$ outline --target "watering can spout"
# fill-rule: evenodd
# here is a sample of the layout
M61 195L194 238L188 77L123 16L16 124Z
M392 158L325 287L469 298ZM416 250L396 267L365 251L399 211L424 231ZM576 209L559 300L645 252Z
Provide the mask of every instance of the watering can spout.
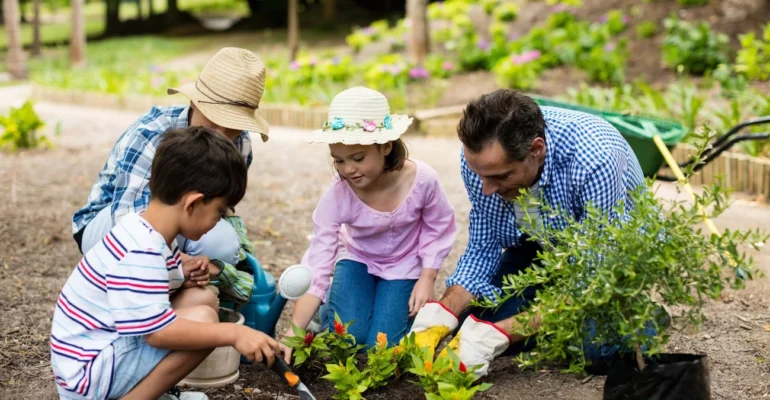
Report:
M288 300L299 298L307 292L312 282L312 272L307 266L297 265L287 268L281 276L277 291L275 279L271 274L265 272L261 265L254 257L249 254L246 259L254 274L254 289L249 303L243 307L242 312L246 320L245 324L270 336L275 336L275 327Z

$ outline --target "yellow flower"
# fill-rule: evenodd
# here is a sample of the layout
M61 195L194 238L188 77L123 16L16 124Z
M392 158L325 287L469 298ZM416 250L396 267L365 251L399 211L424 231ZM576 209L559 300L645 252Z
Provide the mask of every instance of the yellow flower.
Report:
M381 332L377 334L377 343L379 346L384 348L387 347L387 337L385 333L383 333Z
M430 373L433 369L433 365L432 361L428 360L427 360L425 361L424 362L424 367L425 371Z

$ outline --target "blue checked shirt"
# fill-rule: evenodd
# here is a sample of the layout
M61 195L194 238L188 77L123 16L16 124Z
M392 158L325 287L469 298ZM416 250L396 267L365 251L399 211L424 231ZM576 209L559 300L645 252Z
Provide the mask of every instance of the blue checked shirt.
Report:
M621 199L629 199L625 202L627 209L631 207L629 193L645 182L637 159L628 143L613 126L602 119L585 113L550 107L541 107L546 123L546 156L543 171L539 181L540 191L543 201L555 208L559 207L579 221L582 217L588 202L609 212ZM460 259L454 274L447 279L447 286L459 285L475 296L493 299L495 293L500 293L500 289L489 284L499 267L501 250L519 246L522 233L517 226L513 206L496 194L486 196L482 194L482 182L479 176L471 171L463 154L461 154L461 173L472 206L470 211L469 242L465 252ZM567 223L561 215L542 215L543 222L551 227L564 228Z
M105 165L100 173L97 181L92 187L85 206L75 213L72 220L73 233L80 231L105 207L111 207L113 223L121 216L146 209L150 199L149 181L152 162L156 148L164 132L171 128L188 128L189 106L171 106L169 107L154 107L147 113L141 117L122 134L112 149ZM233 141L245 160L248 168L252 161L251 139L249 133L245 131Z

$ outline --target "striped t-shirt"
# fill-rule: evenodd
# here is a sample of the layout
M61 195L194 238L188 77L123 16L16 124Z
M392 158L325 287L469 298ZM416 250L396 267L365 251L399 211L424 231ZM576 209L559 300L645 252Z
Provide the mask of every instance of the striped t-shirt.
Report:
M68 279L58 299L52 322L51 347L52 366L59 393L63 398L86 399L107 399L114 374L114 350L112 344L121 336L147 335L163 328L175 320L176 316L170 304L170 295L182 285L184 279L179 252L174 239L170 249L161 234L157 232L139 214L127 214L99 243L86 253Z

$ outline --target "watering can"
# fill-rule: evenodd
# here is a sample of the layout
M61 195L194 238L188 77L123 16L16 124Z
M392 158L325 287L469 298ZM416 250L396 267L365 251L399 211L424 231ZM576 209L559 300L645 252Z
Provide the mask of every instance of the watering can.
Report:
M260 263L251 254L247 254L246 261L248 265L252 270L254 278L254 285L252 295L249 302L241 306L238 310L245 318L244 325L260 331L274 338L276 325L287 301L297 299L306 293L312 282L312 271L305 265L295 265L290 267L283 272L279 280L278 290L276 290L276 280L271 274L265 272ZM221 307L235 309L232 302L223 301Z

